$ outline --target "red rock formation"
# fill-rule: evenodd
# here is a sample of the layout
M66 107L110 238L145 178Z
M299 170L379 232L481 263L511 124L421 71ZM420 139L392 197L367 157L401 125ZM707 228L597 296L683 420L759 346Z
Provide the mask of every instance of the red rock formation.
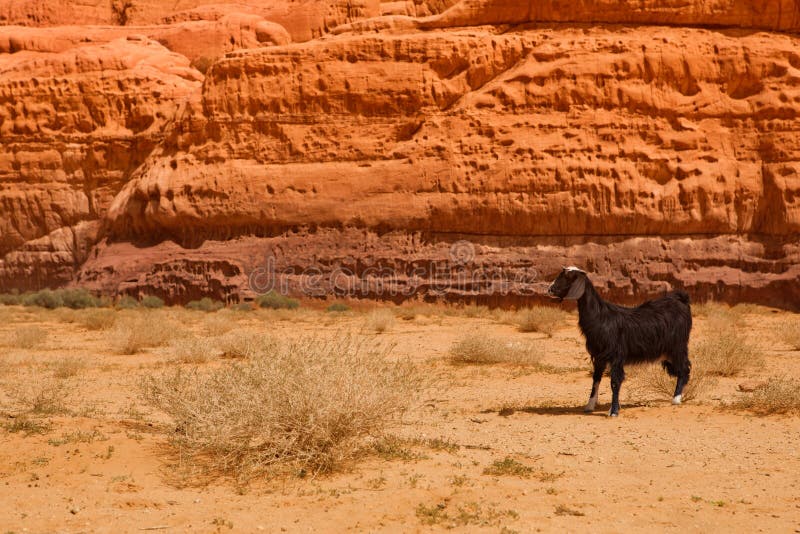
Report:
M233 51L212 65L194 102L157 125L162 136L138 166L129 165L125 184L110 204L100 235L105 237L79 269L77 283L106 291L151 291L176 301L208 294L234 301L249 294L247 278L273 256L278 280L297 293L307 284L299 273L309 266L329 280L322 293L336 290L330 273L347 285L366 283L363 296L381 296L370 273L392 269L399 284L427 295L453 299L474 296L506 303L529 299L528 292L565 262L586 266L613 299L636 300L674 286L687 287L694 295L800 307L800 189L797 114L800 109L800 39L784 34L702 29L698 25L794 29L793 2L645 2L624 11L611 1L588 1L565 12L560 2L526 4L464 0L446 12L425 19L381 18L350 26L351 31L302 44ZM484 284L421 282L413 277L415 267L448 264L452 243L465 238L478 246L471 269L512 279L503 296ZM490 26L514 21L596 22L689 25L685 28L658 26ZM174 24L224 19L228 13L209 8L178 16ZM0 280L11 281L30 256L7 256ZM41 233L31 232L5 248L24 252ZM343 265L352 276L337 277ZM458 282L457 272L443 276Z

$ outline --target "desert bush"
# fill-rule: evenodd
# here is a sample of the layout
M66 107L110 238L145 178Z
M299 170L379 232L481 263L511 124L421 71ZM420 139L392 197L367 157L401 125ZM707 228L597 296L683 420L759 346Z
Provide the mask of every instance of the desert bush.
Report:
M345 312L350 311L351 308L347 305L340 302L336 302L329 305L326 309L327 312Z
M533 345L526 343L504 341L494 338L483 332L475 332L467 335L456 342L450 349L449 356L451 363L462 364L485 364L508 363L523 365L535 365L539 363L539 354Z
M753 392L747 394L733 404L734 407L753 411L761 415L795 413L800 413L800 383L792 379L773 377L763 384L755 388Z
M229 332L234 329L237 325L234 319L228 314L224 315L214 315L206 317L203 321L203 325L206 331L213 336L220 336Z
M248 312L253 310L253 304L250 302L241 302L231 307L235 311L243 311Z
M550 338L561 324L563 324L568 316L564 311L556 308L545 306L535 306L517 312L516 323L520 332L536 332L545 334Z
M270 351L275 350L274 345L277 343L270 337L265 335L248 332L235 331L227 334L218 340L217 346L222 353L222 357L229 358L252 358L266 351Z
M67 358L60 359L50 364L54 377L58 379L64 379L73 377L83 371L87 366L86 362L79 358L69 357Z
M155 309L163 307L165 303L161 298L154 296L144 296L141 301L141 305L146 308Z
M659 362L632 366L626 369L625 389L634 397L641 397L640 392L664 399L672 399L674 394L677 379L668 375ZM684 388L682 395L682 401L691 401L699 398L715 384L715 379L701 366L694 363L689 381Z
M255 302L260 308L275 309L297 309L299 306L299 302L295 299L282 295L273 291L267 293L258 297Z
M171 351L178 360L184 363L198 364L207 362L215 356L218 352L215 348L213 343L207 338L192 336L186 336L172 340L171 345Z
M371 331L377 333L384 333L389 331L394 326L395 320L394 314L389 309L381 308L372 311L367 315L364 326L365 330Z
M693 371L700 369L707 374L714 376L735 376L749 366L755 365L762 361L762 357L754 345L747 340L747 338L731 327L727 327L700 334L699 338L690 344L690 359L693 363Z
M67 380L53 376L34 375L25 373L18 376L8 383L6 388L9 396L18 406L24 412L36 414L50 414L63 413L67 411L67 402L74 390L74 384Z
M138 300L131 296L125 295L120 298L116 303L116 308L121 309L131 309L138 308L139 304Z
M225 307L224 306L224 303L212 299L208 297L205 297L201 299L188 302L185 306L188 309L209 312L213 312Z
M60 295L63 305L72 309L81 309L97 307L100 305L100 300L84 289L76 288L74 289L64 289L57 292Z
M63 306L63 300L60 294L48 289L43 290L23 295L22 302L25 306L37 306L49 309L54 309Z
M90 310L87 310L77 315L77 322L86 329L95 331L100 330L107 330L114 326L117 316L113 310L107 309L94 309Z
M49 332L37 326L20 326L13 332L12 341L12 346L23 349L31 349L36 347L43 343L46 339Z
M308 338L276 345L257 357L206 372L178 370L146 378L142 384L143 397L152 405L166 413L180 432L170 432L170 439L191 474L207 476L230 475L245 480L262 474L289 469L314 473L332 470L360 451L364 438L380 434L390 420L405 410L419 381L411 364L388 360L387 349L348 335L331 340Z
M780 324L778 328L778 334L781 339L795 351L800 350L800 316L795 314L789 319Z
M116 349L122 354L134 354L146 348L151 348L165 345L177 336L178 326L172 321L166 320L162 315L150 312L141 316L120 318L112 332L112 341Z
M9 306L22 304L23 300L22 296L18 294L12 293L10 294L0 294L0 305L7 305Z

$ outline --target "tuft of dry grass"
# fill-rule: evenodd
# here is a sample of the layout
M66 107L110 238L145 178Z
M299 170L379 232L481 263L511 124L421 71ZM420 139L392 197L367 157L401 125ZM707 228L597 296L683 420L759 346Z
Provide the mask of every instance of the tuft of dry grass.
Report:
M117 319L117 314L113 309L101 308L96 308L79 311L76 315L76 322L88 330L96 331L112 329Z
M204 329L212 336L221 336L233 330L237 325L236 320L228 313L218 312L218 313L207 316L203 322Z
M165 345L177 335L179 328L174 322L167 319L161 314L150 311L141 311L132 316L125 316L119 320L111 335L113 344L118 352L129 355L137 353L146 348L151 348Z
M11 342L13 347L24 349L32 349L42 344L47 339L48 333L47 331L37 326L21 326L14 331Z
M45 376L22 373L6 384L6 388L8 395L18 406L23 412L35 414L52 414L65 413L68 400L74 392L75 386L68 380L54 376Z
M187 336L172 340L170 347L172 353L181 363L199 364L207 362L215 356L218 352L211 341L207 338L191 336Z
M372 311L367 315L364 326L365 330L377 333L385 333L393 328L395 321L395 314L390 310L385 308L381 308Z
M756 388L752 393L748 393L731 406L736 408L750 410L760 415L796 413L800 413L800 384L795 380L773 377Z
M273 350L277 342L270 337L262 334L258 334L250 332L235 331L227 334L217 341L217 347L221 350L223 358L252 358L263 352Z
M420 382L415 368L409 363L389 360L387 348L352 336L340 336L334 339L306 338L277 345L251 359L204 372L177 370L145 378L142 387L144 399L170 417L179 431L170 433L171 442L181 458L185 474L204 477L228 475L244 480L271 472L291 470L314 473L332 470L360 452L365 438L379 436L389 421L404 411Z
M77 375L81 372L86 369L87 365L85 360L73 357L68 357L56 361L50 364L54 377L58 379L64 379L73 377Z
M520 332L536 332L546 334L549 338L565 322L569 315L562 310L553 307L545 306L536 306L518 311L514 321Z
M677 379L668 375L661 365L657 363L633 366L626 369L627 377L625 383L625 388L638 397L642 393L650 394L659 398L671 399L674 394ZM688 382L684 388L682 395L682 401L691 401L699 398L714 385L715 379L699 365L694 365Z
M695 342L690 344L690 359L693 363L693 371L700 371L712 376L721 376L728 377L737 375L750 366L759 364L763 358L757 349L746 337L730 326L726 326L707 332Z
M778 326L778 335L792 350L796 351L800 350L800 316L796 315L784 321Z
M511 342L494 338L484 332L477 332L468 335L454 343L450 350L449 357L451 363L460 364L488 364L507 363L521 365L539 365L539 353L534 346L529 343Z

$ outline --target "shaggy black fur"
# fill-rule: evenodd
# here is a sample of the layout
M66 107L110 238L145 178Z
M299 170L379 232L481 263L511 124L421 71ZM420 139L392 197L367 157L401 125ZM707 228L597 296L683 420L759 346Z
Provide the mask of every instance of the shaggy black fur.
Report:
M561 301L565 298L578 300L579 325L586 340L586 346L594 366L592 392L585 411L591 411L595 409L600 381L607 366L611 368L612 403L609 415L617 416L619 412L619 391L625 376L624 365L662 360L662 364L668 374L677 378L673 403L680 404L683 389L690 377L691 365L688 355L688 344L692 323L689 296L683 291L670 292L661 298L649 301L633 308L624 307L605 301L600 297L584 272L574 267L564 268L547 292Z

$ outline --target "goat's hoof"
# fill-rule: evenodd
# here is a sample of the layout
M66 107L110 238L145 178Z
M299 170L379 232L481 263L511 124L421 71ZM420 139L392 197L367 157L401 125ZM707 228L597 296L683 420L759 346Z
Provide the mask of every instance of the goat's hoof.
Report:
M672 402L673 405L680 405L682 401L682 395L675 395L677 396L673 397Z
M619 415L619 413L618 412L614 412L610 411L608 415L610 417L618 417Z

